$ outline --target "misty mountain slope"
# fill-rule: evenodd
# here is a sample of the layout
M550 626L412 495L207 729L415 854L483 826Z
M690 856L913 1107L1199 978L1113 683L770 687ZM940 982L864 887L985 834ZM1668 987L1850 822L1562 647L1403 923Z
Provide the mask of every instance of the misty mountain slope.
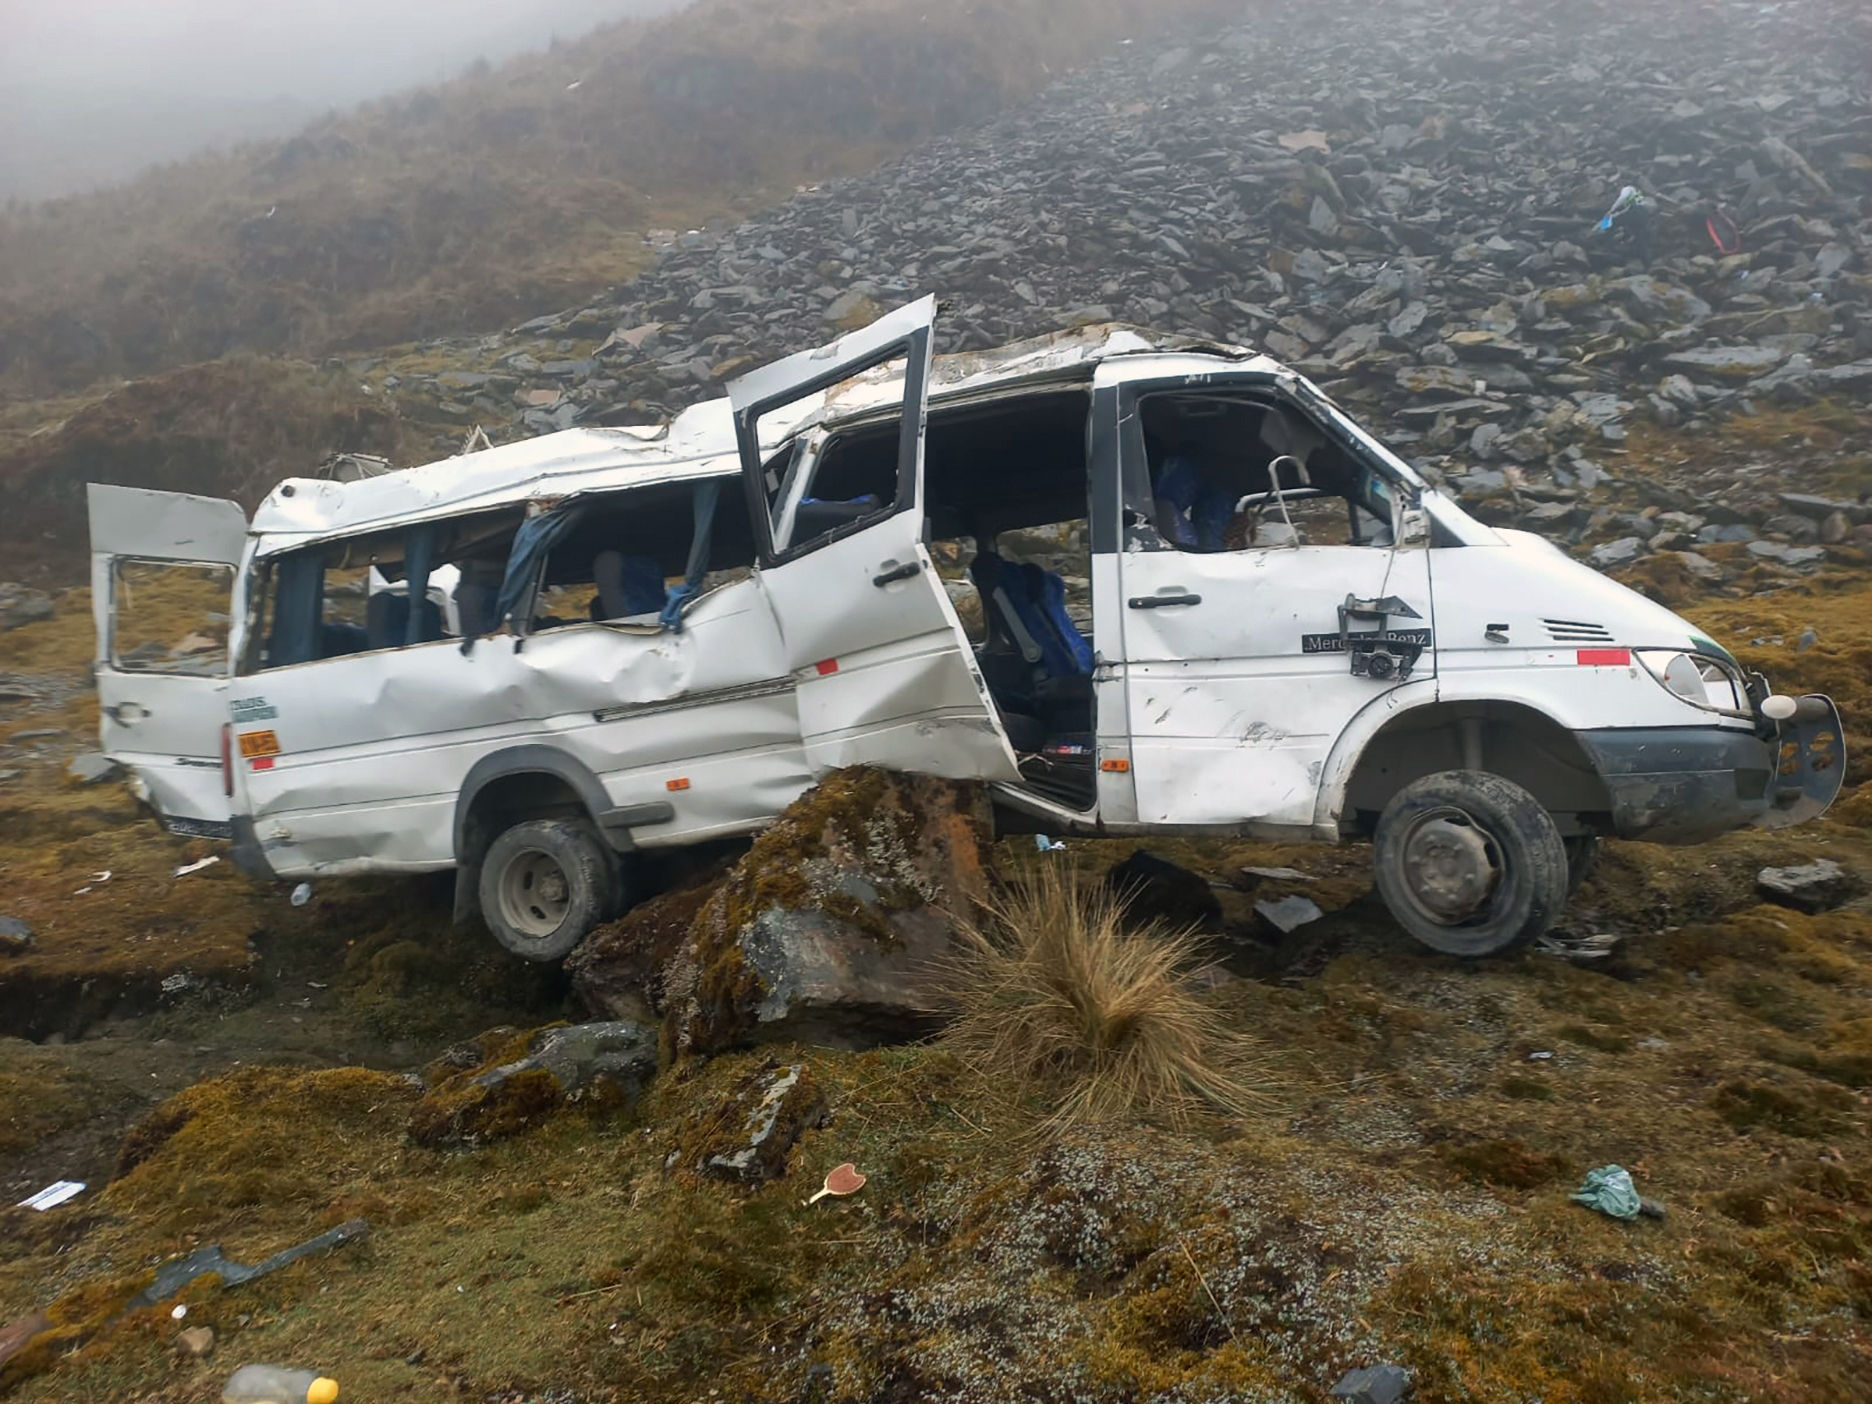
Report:
M646 227L753 209L807 179L859 168L1030 93L1062 69L1102 53L1123 35L1217 7L1217 0L1013 0L989 6L930 6L910 0L706 0L663 20L608 26L581 40L316 125L298 136L160 168L119 190L44 203L0 218L0 385L37 394L245 350L305 353L492 325L602 287L643 264Z

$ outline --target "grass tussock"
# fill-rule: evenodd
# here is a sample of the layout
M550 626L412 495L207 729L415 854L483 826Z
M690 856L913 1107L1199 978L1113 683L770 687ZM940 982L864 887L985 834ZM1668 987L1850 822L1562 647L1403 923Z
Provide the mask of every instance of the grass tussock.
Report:
M1026 875L990 906L986 922L960 924L957 954L945 984L952 1021L943 1040L993 1087L1015 1096L1038 1092L1048 1106L1036 1133L1051 1136L1071 1128L1139 1115L1185 1124L1206 1112L1247 1113L1267 1100L1255 1081L1253 1048L1192 986L1190 976L1199 967L1199 939L1158 925L1126 923L1123 903L1102 886L1079 886L1070 870L1047 868Z

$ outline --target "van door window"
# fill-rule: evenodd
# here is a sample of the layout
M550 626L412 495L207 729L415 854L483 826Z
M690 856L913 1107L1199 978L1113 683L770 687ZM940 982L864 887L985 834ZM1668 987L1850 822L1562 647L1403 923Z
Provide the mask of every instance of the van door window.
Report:
M1148 474L1141 482L1134 466L1128 486L1133 532L1152 538L1137 544L1204 553L1316 545L1391 546L1391 490L1388 484L1310 420L1287 408L1244 397L1172 392L1144 398L1139 409L1144 454L1134 461Z
M109 637L111 666L123 672L217 676L227 671L228 609L233 571L231 566L117 557L112 563L113 614Z
M900 414L883 421L829 435L815 428L804 431L777 459L786 465L774 505L773 532L776 554L801 551L848 534L887 517L912 503L916 485L904 481L901 473L903 428ZM827 406L833 406L878 378L902 380L907 362L899 355L841 383L825 394ZM787 405L763 418L781 418L799 408Z

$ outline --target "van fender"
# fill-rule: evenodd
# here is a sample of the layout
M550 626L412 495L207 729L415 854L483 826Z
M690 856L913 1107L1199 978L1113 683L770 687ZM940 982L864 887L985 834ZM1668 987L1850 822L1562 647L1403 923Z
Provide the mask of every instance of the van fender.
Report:
M518 776L546 776L561 782L574 794L609 847L619 853L634 850L633 827L673 821L675 807L667 801L616 807L596 774L578 758L555 746L527 743L484 755L469 771L458 794L453 821L453 850L457 866L454 920L460 924L476 912L481 851L492 835L477 835L473 819L477 799L491 784Z
M1554 715L1551 697L1537 696L1532 688L1501 684L1516 681L1511 674L1493 673L1488 676L1439 675L1404 684L1377 697L1350 720L1334 744L1321 768L1313 825L1315 837L1336 839L1350 781L1369 744L1386 725L1407 713L1433 705L1467 701L1509 704L1534 712L1564 732L1575 733L1578 729Z

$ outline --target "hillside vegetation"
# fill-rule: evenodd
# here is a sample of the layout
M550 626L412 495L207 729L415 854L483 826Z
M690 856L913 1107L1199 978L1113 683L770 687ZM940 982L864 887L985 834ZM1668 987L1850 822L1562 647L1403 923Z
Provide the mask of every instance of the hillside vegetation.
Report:
M18 395L82 386L106 375L135 375L243 350L314 353L488 326L568 303L633 273L649 260L644 231L753 209L799 183L854 170L1021 97L1134 32L1160 33L1168 20L1214 8L1216 0L1018 0L933 6L914 0L704 0L671 18L611 25L581 40L325 120L296 137L162 167L119 189L44 203L0 217L0 390Z

